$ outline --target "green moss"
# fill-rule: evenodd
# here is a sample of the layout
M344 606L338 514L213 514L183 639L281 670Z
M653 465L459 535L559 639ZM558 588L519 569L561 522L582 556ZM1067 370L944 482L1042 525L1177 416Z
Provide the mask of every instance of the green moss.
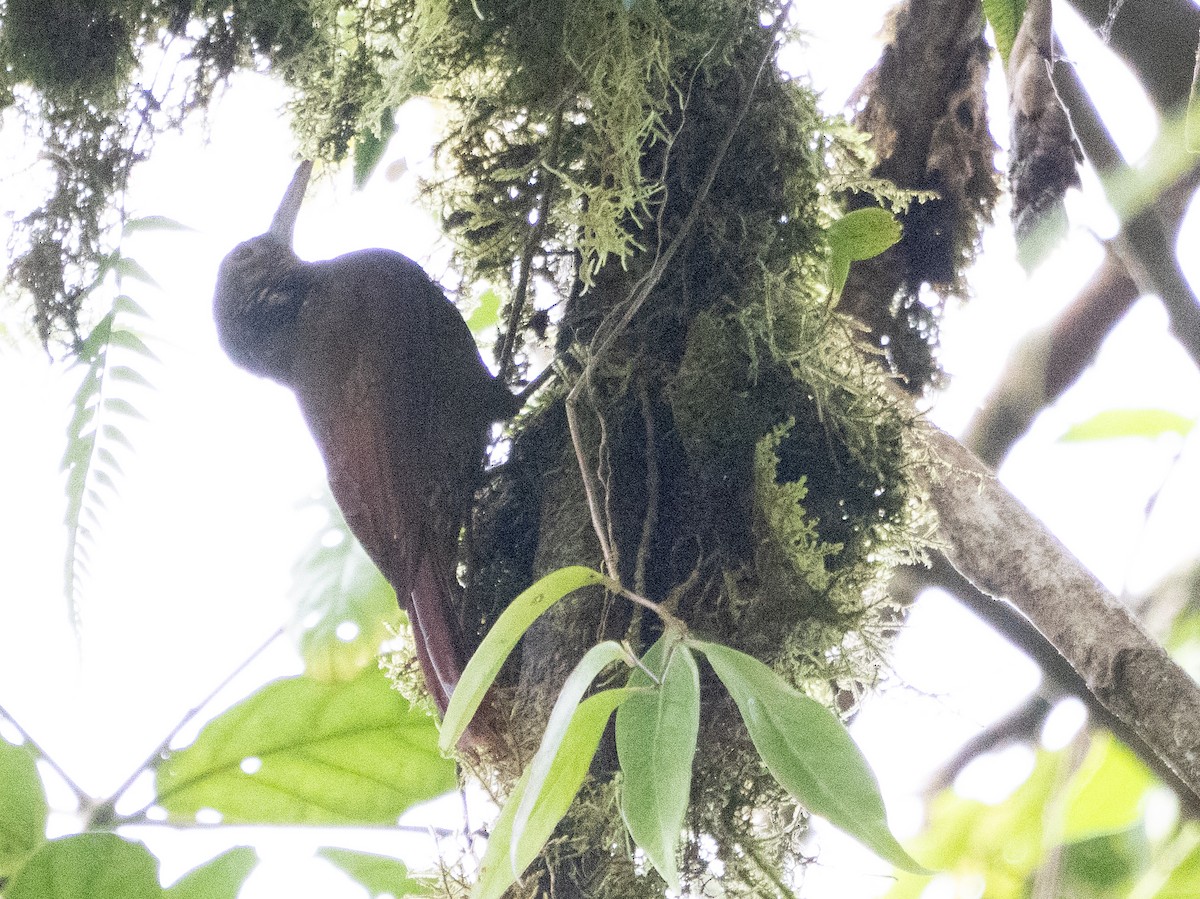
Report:
M10 76L14 81L27 83L50 95L65 96L80 92L92 97L116 94L135 64L136 3L99 0L58 0L50 4L43 0L7 0L0 39L3 45L0 52L10 68Z
M792 584L791 594L825 595L833 584L831 559L841 552L843 544L826 542L821 537L820 521L806 511L805 501L808 496L807 477L802 474L792 480L779 480L779 445L795 431L795 419L790 419L760 440L755 449L754 472L754 498L757 515L756 529L759 539L757 566L765 580Z

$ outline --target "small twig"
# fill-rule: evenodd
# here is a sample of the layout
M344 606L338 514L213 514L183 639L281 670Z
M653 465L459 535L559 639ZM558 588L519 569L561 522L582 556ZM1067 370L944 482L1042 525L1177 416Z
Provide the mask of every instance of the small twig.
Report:
M548 165L543 164L541 170L547 178L538 207L538 218L530 233L521 256L516 290L511 305L502 345L500 367L498 378L505 383L512 371L517 345L517 337L523 312L527 301L529 285L531 280L533 258L539 245L549 217L549 208L555 182ZM565 100L559 106L551 129L549 155L552 161L558 154Z
M517 394L517 399L522 408L527 404L534 394L552 378L556 375L555 365L549 364Z
M113 793L107 805L112 806L133 784L143 771L152 770L164 754L168 752L173 741L215 698L224 689L254 661L277 639L284 634L286 628L280 627L242 661L214 688L197 704L189 709L155 749ZM129 816L120 817L123 823L135 816L144 814L153 801Z
M214 822L210 823L185 820L159 820L149 817L143 811L120 817L119 826L147 826L180 831L220 830L231 826L222 822ZM427 836L434 838L455 838L461 836L461 832L456 829L418 825L384 824L359 823L352 825L353 829ZM298 831L309 829L309 825L303 824L292 825L260 822L239 822L236 827L253 829L257 828L277 830L281 828L294 828ZM476 831L472 836L477 837L485 835L480 831Z
M1132 615L1034 516L1000 485L993 474L953 438L924 420L917 431L927 457L919 463L919 472L940 520L939 534L950 562L984 593L1011 601L1061 654L1108 713L1139 736L1150 756L1174 772L1186 803L1200 799L1200 688L1142 628ZM912 405L898 387L890 390L897 402Z
M925 791L929 797L953 786L955 781L967 766L980 757L1012 745L1031 742L1035 740L1052 708L1051 702L1043 695L1036 693L1029 696L1020 706L989 725L966 741L947 762L943 763L928 782Z
M1173 333L1196 365L1200 367L1200 300L1190 286L1180 266L1174 245L1155 207L1150 205L1136 211L1117 209L1123 215L1127 215L1121 234L1115 242L1117 252L1142 292L1158 295L1167 311ZM1110 188L1116 179L1133 177L1133 171L1124 158L1079 79L1074 67L1060 60L1053 64L1047 63L1055 89L1068 112L1075 132L1086 155L1100 174L1110 201L1118 208Z
M43 759L68 786L81 804L91 801L90 795L79 786L66 772L38 743L3 706L0 706L0 715L9 722L18 732L22 738L33 750L39 758Z
M646 579L646 569L651 553L651 543L656 530L657 522L660 481L655 433L655 421L647 387L644 381L640 383L639 395L646 436L644 450L646 469L646 481L645 485L646 507L642 523L642 531L636 556L634 578L634 588L640 593L647 594Z
M628 640L624 640L620 642L627 655L630 665L639 669L657 686L661 686L663 680L649 668L637 654Z
M618 577L619 573L616 567L616 561L609 544L606 525L603 521L598 500L594 473L584 450L578 422L578 381L565 399L565 408L569 431L583 485L594 532L599 542L606 569L610 577Z
M636 315L664 274L668 265L698 220L701 207L713 184L735 136L750 108L760 78L775 49L775 41L787 20L792 5L789 1L780 11L768 35L766 49L743 99L720 144L714 153L704 177L681 226L665 249L659 249L649 271L638 282L624 306L624 311L619 320L605 331L605 323L610 322L618 307L613 309L598 328L590 343L584 368L568 395L565 404L569 428L586 495L594 529L610 576L619 577L615 543L611 536L611 521L605 522L598 502L597 477L590 469L580 435L577 409L582 388L591 390L590 375L599 360ZM661 208L659 235L661 241Z
M616 579L611 579L607 587L612 592L622 596L630 601L651 611L661 619L667 627L675 629L682 635L686 635L688 631L686 623L666 609L663 604L655 602L623 586Z
M603 493L603 519L607 532L608 542L613 558L613 564L619 567L621 559L621 548L615 533L612 504L614 492L611 487L612 479L612 466L609 445L607 421L595 396L595 386L589 379L588 386L592 410L595 416L599 433L596 448L597 457L596 472L596 481ZM613 571L614 576L620 577L619 568Z

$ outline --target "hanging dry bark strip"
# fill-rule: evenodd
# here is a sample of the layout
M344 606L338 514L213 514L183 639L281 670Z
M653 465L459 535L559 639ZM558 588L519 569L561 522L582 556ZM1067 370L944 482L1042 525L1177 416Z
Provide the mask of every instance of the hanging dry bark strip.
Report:
M1010 601L1053 644L1082 679L1090 692L1119 721L1136 732L1159 761L1173 772L1193 797L1200 797L1200 688L1142 628L1131 613L959 442L930 423L920 426L928 455L921 472L940 520L939 534L946 556L962 574L989 596ZM898 403L903 391L893 388Z

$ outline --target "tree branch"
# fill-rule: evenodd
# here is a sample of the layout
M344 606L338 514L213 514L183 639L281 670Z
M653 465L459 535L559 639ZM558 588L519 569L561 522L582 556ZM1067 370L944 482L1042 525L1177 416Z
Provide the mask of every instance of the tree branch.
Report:
M1113 246L1142 292L1158 294L1168 313L1172 331L1196 364L1200 367L1200 301L1189 285L1180 267L1174 245L1155 207L1150 205L1125 219L1124 226ZM1074 67L1062 60L1050 65L1051 77L1085 153L1100 174L1111 203L1120 210L1111 189L1114 182L1133 178L1133 171L1126 163L1077 76Z
M1093 724L1106 728L1135 753L1179 798L1185 814L1191 819L1200 819L1200 800L1146 742L1137 729L1116 718L1102 701L1091 692L1085 680L1034 625L1011 604L984 593L954 567L942 553L932 553L930 568L924 571L911 567L899 572L893 581L892 594L906 594L913 599L922 587L936 586L950 593L955 599L1032 660L1043 674L1043 683L1022 707L1026 714L1013 713L990 726L962 747L929 786L931 790L947 785L968 762L978 755L1003 745L1002 734L1019 741L1026 734L1013 733L1014 728L1027 724L1034 709L1050 710L1053 702L1066 695L1075 696L1085 704Z
M992 473L960 443L927 421L920 428L928 457L919 467L940 520L939 532L948 560L986 595L1009 600L1061 654L1086 687L1115 721L1139 735L1151 762L1165 767L1176 775L1175 786L1190 803L1200 799L1200 688L1141 627L1130 612L1109 593L1032 514L1001 486ZM892 387L898 403L904 395L900 389Z

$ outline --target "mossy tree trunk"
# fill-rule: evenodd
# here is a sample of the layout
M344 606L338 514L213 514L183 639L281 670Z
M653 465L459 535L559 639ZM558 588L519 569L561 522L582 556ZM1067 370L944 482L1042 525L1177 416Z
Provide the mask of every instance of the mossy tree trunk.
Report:
M552 322L559 377L513 428L509 462L495 472L476 513L470 619L483 631L508 599L539 575L569 563L602 566L629 588L681 617L691 629L765 659L803 688L847 712L871 682L898 618L882 587L889 566L918 553L925 517L907 465L906 420L885 396L882 369L860 346L853 327L833 310L825 280L823 227L836 212L833 192L868 180L855 137L844 124L823 119L808 88L780 71L774 59L787 10L729 3L696 48L634 81L608 81L613 71L630 70L656 28L666 34L694 9L660 11L662 22L638 22L647 8L610 9L606 27L632 38L622 65L561 71L561 46L513 68L540 66L568 83L546 94L539 127L537 102L502 94L522 128L497 141L491 124L469 118L444 148L462 165L449 224L459 232L468 270L511 274L501 365L510 370L540 318ZM717 875L731 895L781 892L805 819L760 766L734 708L709 679L697 762L686 870L697 885ZM571 596L535 624L507 678L515 755L530 757L561 682L586 650L601 639L625 640L644 651L662 630L655 615L596 589ZM611 776L613 755L602 751L585 792L522 890L559 897L662 895L657 875L638 870L624 844ZM636 106L647 125L635 145L636 170L605 170L622 148L601 149L617 125L596 116ZM715 838L715 857L700 854L701 836ZM602 33L590 40L619 46L618 37ZM598 221L597 208L617 211L612 221ZM592 102L600 87L612 93L604 105Z

